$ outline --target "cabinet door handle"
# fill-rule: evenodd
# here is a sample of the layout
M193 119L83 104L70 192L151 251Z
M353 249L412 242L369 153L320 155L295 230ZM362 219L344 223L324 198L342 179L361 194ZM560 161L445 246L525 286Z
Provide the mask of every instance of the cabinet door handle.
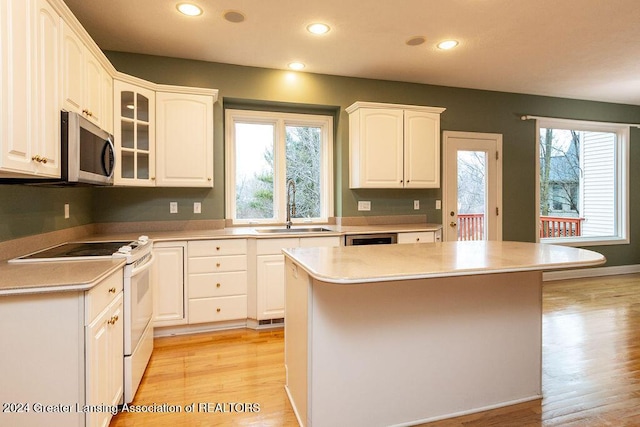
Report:
M216 288L220 288L221 286L221 284L220 283L216 283Z
M116 288L114 287L110 288L109 288L108 292L110 293L114 293L116 292Z
M220 246L216 246L216 251L218 251L222 248Z
M222 309L218 308L217 307L216 312L220 313L218 312L221 312L221 310Z
M416 238L416 242L419 242L420 240L420 238Z
M42 157L39 155L36 155L32 156L31 160L39 163L43 163L46 164L48 160L44 157Z
M220 267L221 265L222 264L218 262L217 264L216 262L216 267Z

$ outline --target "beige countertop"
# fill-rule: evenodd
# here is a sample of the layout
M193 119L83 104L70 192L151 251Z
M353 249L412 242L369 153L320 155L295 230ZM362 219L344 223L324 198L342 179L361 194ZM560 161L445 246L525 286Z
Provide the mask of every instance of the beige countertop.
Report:
M263 233L258 231L262 229L285 228L284 226L270 226L232 227L220 229L204 230L152 231L147 232L143 230L137 233L116 233L102 234L91 236L84 240L134 240L140 235L147 235L155 242L183 240L195 240L241 238L259 238L257 239L292 237L342 236L348 234L363 234L409 232L438 231L443 227L439 224L419 223L412 224L393 224L377 225L345 226L326 224L314 224L294 225L291 230L275 233ZM321 227L331 231L313 232L295 232L295 230L308 227Z
M554 245L517 242L477 241L416 244L407 244L321 248L293 248L284 250L285 255L305 270L314 278L324 282L346 284L458 276L526 271L563 269L601 265L606 261L604 256L594 251Z
M55 262L17 263L0 262L0 296L8 295L40 293L67 291L83 291L88 290L113 273L124 266L125 261L123 258L111 259Z
M115 260L102 260L18 263L10 263L0 260L0 296L5 295L84 290L90 289L116 269L125 265L121 259ZM148 232L99 234L80 239L82 241L133 241L141 235L147 235L155 242L183 240L195 240L241 238L254 238L259 239L293 237L341 236L347 234L358 234L402 232L436 231L440 229L440 224L418 224L347 226L308 224L292 226L293 231L286 231L279 233L261 233L257 230L264 228L284 228L284 226L242 227L233 227L221 229L172 231L156 231ZM298 232L294 230L307 227L321 227L331 230L320 232Z

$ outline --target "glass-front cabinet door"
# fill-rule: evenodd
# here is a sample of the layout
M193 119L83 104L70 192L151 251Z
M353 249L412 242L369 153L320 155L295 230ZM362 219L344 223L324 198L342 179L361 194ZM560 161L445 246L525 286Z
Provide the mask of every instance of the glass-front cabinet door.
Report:
M115 169L115 185L143 186L155 186L155 92L144 88L120 81L114 80L114 135L117 157Z

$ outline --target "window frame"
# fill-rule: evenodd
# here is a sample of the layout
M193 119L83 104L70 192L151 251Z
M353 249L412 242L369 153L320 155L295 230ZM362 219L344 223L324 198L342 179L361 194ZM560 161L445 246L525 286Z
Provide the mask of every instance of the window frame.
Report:
M286 156L285 151L287 126L304 126L321 128L321 157L320 162L321 208L320 217L312 218L290 218L294 224L315 223L328 223L334 212L333 177L333 117L329 115L291 113L237 109L225 109L225 217L234 225L259 225L284 224L286 220ZM274 214L273 218L255 219L236 219L236 168L235 123L268 124L274 125L274 196L273 204Z
M538 117L536 121L536 136L535 140L536 154L536 213L535 217L536 223L536 242L571 246L592 246L630 244L629 233L629 154L630 128L628 124L613 123ZM616 152L615 156L616 172L616 233L611 236L573 237L540 238L540 128L546 128L598 132L616 133Z

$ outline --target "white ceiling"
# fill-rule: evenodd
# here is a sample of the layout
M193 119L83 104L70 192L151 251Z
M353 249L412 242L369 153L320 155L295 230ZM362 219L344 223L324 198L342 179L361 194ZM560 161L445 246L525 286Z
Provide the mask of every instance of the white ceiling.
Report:
M275 0L192 0L204 9L204 15L190 18L177 13L176 4L181 0L64 0L102 49L279 69L285 69L291 61L305 62L307 72L561 97L640 105L640 0ZM314 22L325 22L333 29L325 36L314 36L306 31L306 26ZM441 51L434 46L437 42L449 38L458 39L461 45L450 51ZM222 16L227 10L241 11L247 18L243 23L229 23ZM427 41L420 46L408 46L404 43L414 36L425 36Z

